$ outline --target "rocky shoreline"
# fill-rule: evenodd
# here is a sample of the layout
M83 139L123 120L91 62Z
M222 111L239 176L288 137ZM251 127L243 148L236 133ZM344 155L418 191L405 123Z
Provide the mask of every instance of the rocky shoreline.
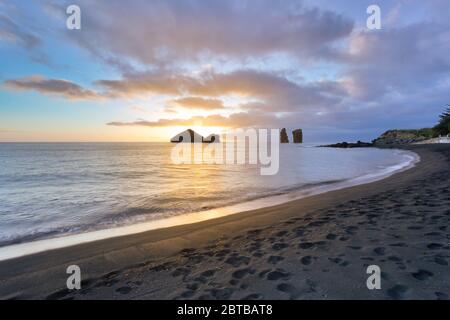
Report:
M343 148L355 148L368 147L372 147L375 145L372 143L358 141L355 143L343 142L334 144L318 146L320 147L324 147Z

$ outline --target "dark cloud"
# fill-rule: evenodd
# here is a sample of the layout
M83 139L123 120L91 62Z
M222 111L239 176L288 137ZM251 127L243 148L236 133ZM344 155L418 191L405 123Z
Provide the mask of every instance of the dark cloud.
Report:
M24 78L11 80L5 80L4 85L8 88L14 90L25 91L29 90L51 95L62 96L70 100L89 100L102 98L101 96L95 92L84 88L79 85L69 81L61 79L47 79L40 76L33 76Z
M95 83L105 88L110 95L125 97L148 94L184 95L186 94L206 97L237 96L246 98L259 99L259 103L246 104L246 108L262 108L266 111L274 112L295 111L304 108L314 108L318 110L326 108L339 102L346 93L343 87L338 82L326 81L300 84L289 80L282 76L266 72L251 70L239 70L228 73L218 73L211 71L206 72L197 76L193 76L180 74L150 73L129 74L118 80L100 80Z
M275 1L271 0L252 1L248 0L211 1L193 0L189 1L179 0L168 1L162 0L147 1L139 0L129 2L112 0L99 2L85 1L77 1L81 8L90 8L83 11L83 23L85 29L69 38L97 56L107 59L122 58L122 62L128 58L146 64L166 64L178 60L188 60L210 57L245 58L257 55L266 55L274 53L285 52L304 59L316 59L321 57L322 52L329 52L336 42L348 36L353 31L353 21L333 12L303 6L302 1L294 0Z
M381 30L377 32L363 31L356 33L351 37L348 51L344 60L347 66L345 76L349 91L357 98L364 101L375 99L379 101L385 95L409 95L418 91L425 91L438 85L448 78L450 70L450 61L448 57L450 50L450 34L446 26L424 22L386 30Z

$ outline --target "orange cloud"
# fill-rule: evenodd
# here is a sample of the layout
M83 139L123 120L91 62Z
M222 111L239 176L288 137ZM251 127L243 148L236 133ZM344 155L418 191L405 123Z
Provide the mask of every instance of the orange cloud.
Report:
M195 97L187 97L183 98L175 99L169 102L169 105L173 105L184 108L191 109L214 110L220 109L224 109L225 107L220 99L209 98Z
M161 119L154 121L139 120L131 122L111 122L106 125L113 126L133 126L156 127L188 126L197 125L212 127L227 127L231 128L248 127L276 127L280 123L280 119L269 113L259 112L246 113L245 111L240 113L235 113L227 117L220 115L212 115L203 117L201 116L192 117L188 119Z

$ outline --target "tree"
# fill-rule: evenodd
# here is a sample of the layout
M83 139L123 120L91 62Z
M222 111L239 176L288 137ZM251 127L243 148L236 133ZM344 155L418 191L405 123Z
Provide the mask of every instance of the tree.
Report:
M443 119L447 117L450 116L450 105L448 106L447 107L446 111L445 111L439 116L442 120Z
M448 105L445 111L439 116L440 118L440 120L438 124L433 128L437 135L446 135L450 134L450 105Z

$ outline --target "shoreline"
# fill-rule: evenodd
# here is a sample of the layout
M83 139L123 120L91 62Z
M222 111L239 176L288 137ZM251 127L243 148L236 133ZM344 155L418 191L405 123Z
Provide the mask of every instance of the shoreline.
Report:
M0 247L0 262L57 249L61 249L83 244L120 237L133 235L150 231L196 223L208 220L215 219L244 212L268 208L332 191L338 190L374 182L385 179L395 174L412 168L421 161L420 156L413 152L408 152L412 159L406 162L367 174L343 181L330 184L321 184L317 186L289 192L285 194L266 197L236 204L204 211L187 213L181 215L128 225L121 226L75 234L70 234L52 238L35 240L27 242ZM406 152L408 151L396 149L394 150Z
M268 255L268 260L280 261L276 268L288 270L293 266L291 261L299 250L296 243L292 248L293 239L279 240L291 233L290 227L299 223L311 225L317 229L310 237L319 237L324 233L322 223L307 222L316 218L322 221L323 210L341 210L340 206L377 196L387 190L410 187L425 179L448 169L448 160L444 154L449 149L445 146L426 145L401 147L418 153L422 160L412 169L395 174L382 180L332 191L274 206L239 213L196 223L161 229L53 250L0 262L0 299L40 299L47 298L51 299L74 298L80 299L97 298L132 299L149 298L199 298L201 292L207 292L212 285L205 278L209 267L214 267L221 272L236 273L243 266L247 266L249 279L256 274L257 265L253 265L252 259L262 258L245 251L247 247L255 242L249 234L269 234L259 240L262 246L268 246L261 254ZM211 298L244 298L250 287L255 290L259 288L258 298L348 298L353 296L345 294L340 295L329 292L327 296L298 292L286 284L279 283L277 288L264 287L274 282L265 280L251 281L244 287L231 293L222 286L219 290L225 290L230 295L216 296L210 292ZM77 264L81 267L83 280L81 292L69 292L65 289L67 265ZM316 255L306 255L300 258L298 267L308 268L313 258L324 262L336 252L330 247L342 245L344 239L336 242L330 241L329 248L317 248ZM197 262L190 269L199 268L205 275L199 276L198 284L181 292L175 289L190 280L190 273L184 274L179 269L188 266L191 259ZM212 263L208 258L233 247L236 254ZM141 285L140 291L122 283L129 281L145 283L151 280L153 289ZM402 287L388 293L388 298L403 297L403 293L409 290ZM280 281L288 278L282 271L278 271ZM229 286L234 286L231 281L243 282L243 277L230 280ZM182 277L170 277L178 270ZM349 218L338 223L347 223L356 218ZM375 298L384 298L377 293L373 293ZM293 276L295 271L285 271ZM372 216L371 209L365 215ZM274 236L272 229L278 230ZM351 231L346 237L352 237ZM305 246L302 250L311 250ZM370 202L371 207L377 202ZM215 278L217 283L222 278ZM365 282L356 287L364 286Z

